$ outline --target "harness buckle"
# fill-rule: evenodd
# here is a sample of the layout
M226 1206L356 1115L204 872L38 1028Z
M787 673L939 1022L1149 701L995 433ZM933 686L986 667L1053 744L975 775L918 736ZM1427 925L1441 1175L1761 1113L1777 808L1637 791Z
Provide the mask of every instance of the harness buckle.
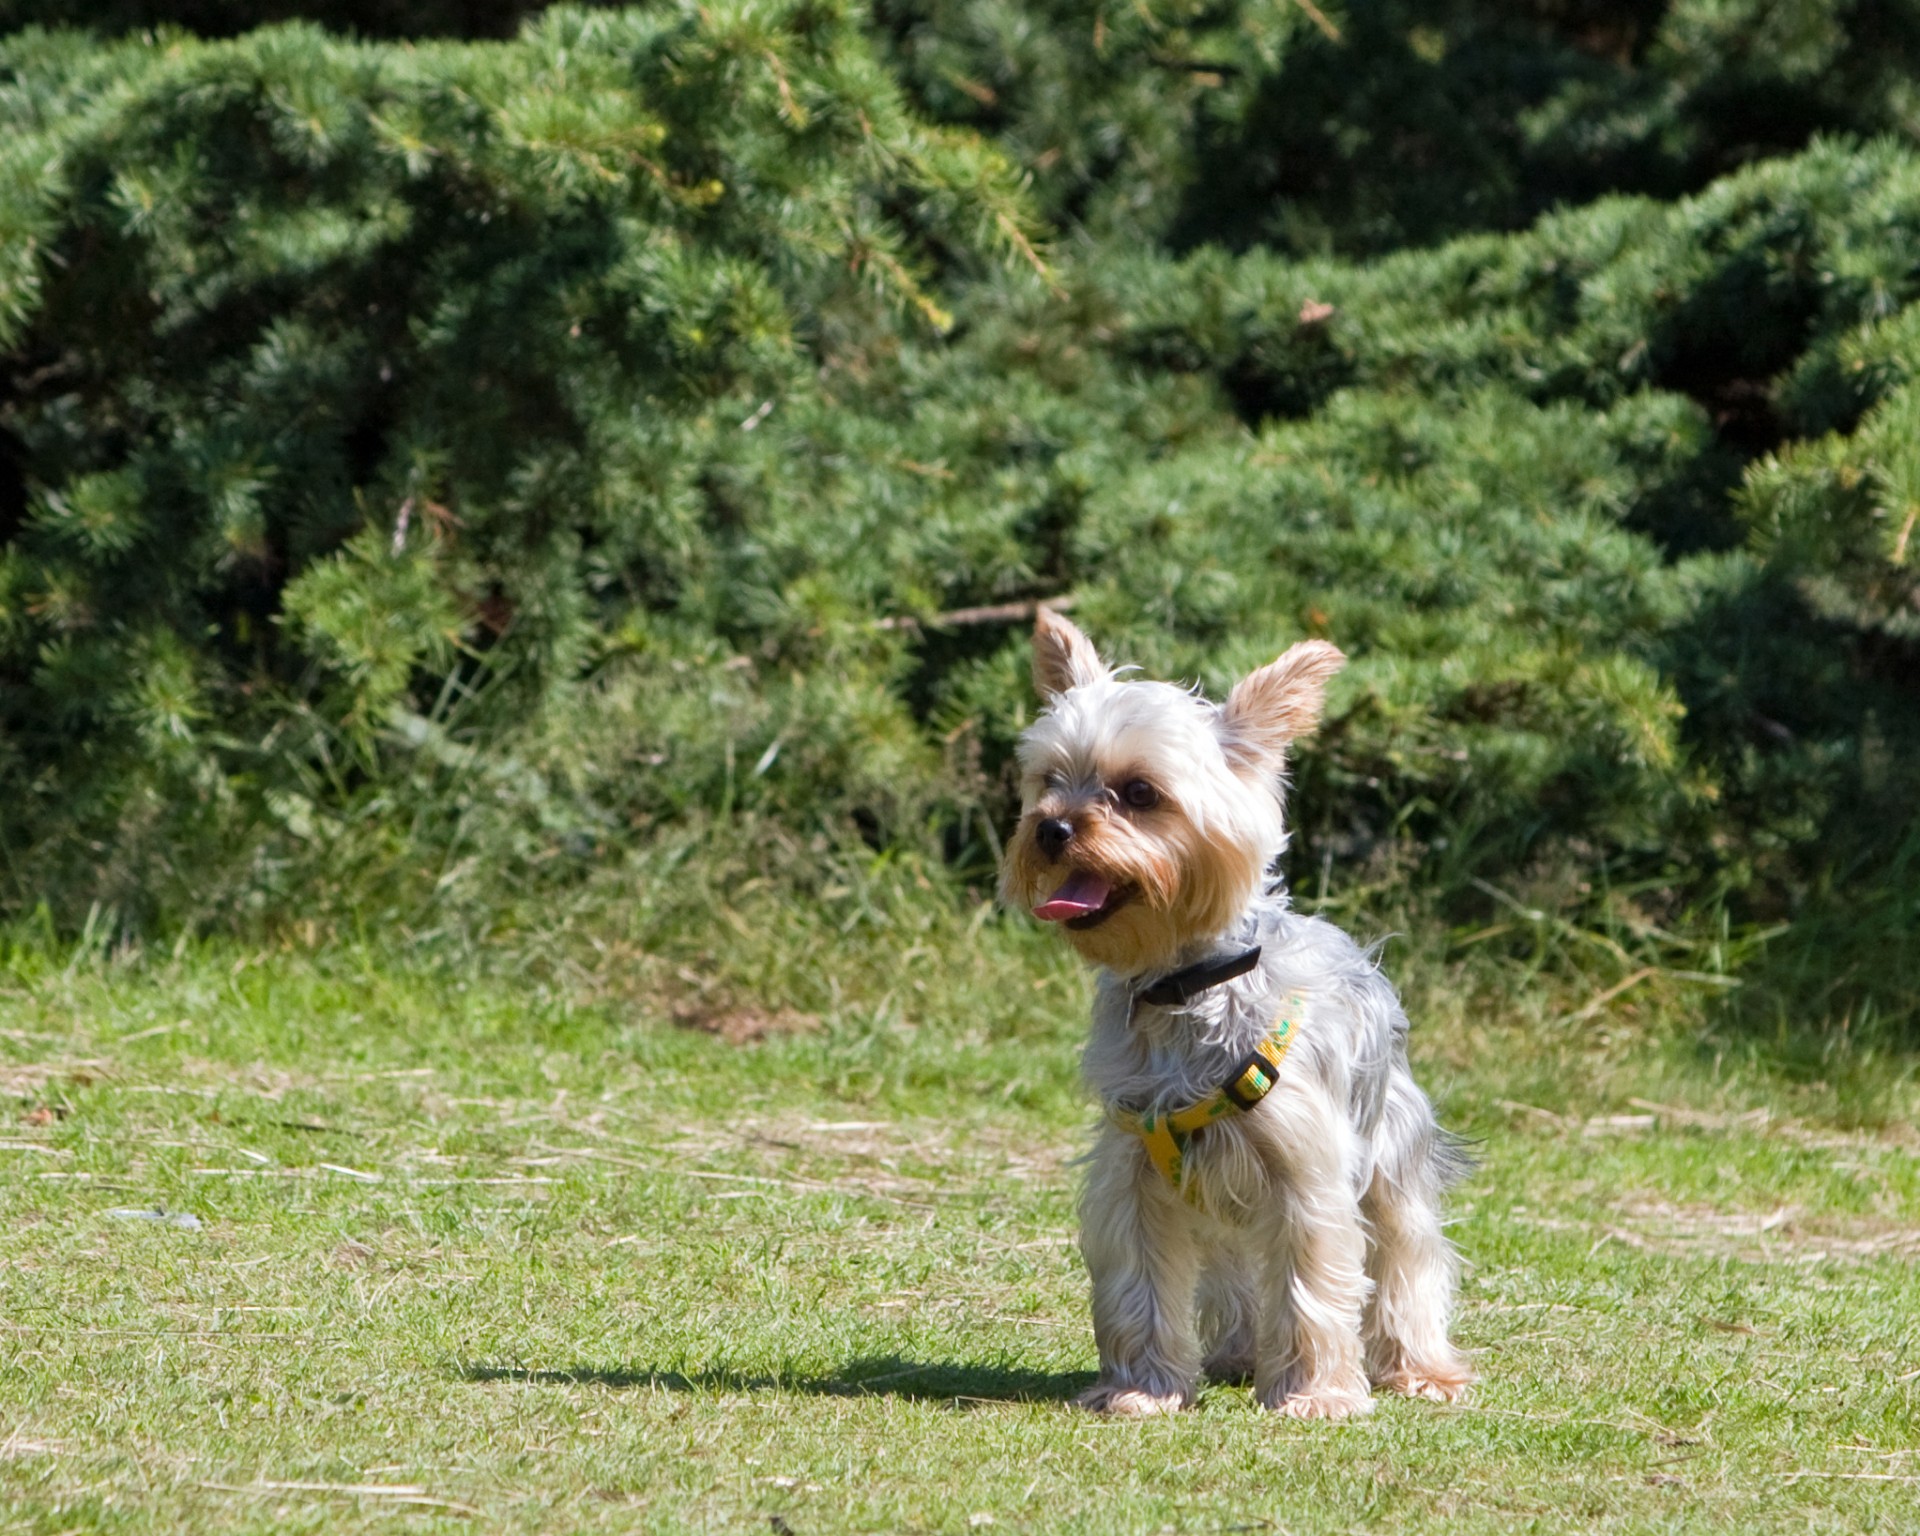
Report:
M1264 1055L1256 1051L1249 1054L1227 1082L1223 1083L1220 1091L1241 1111L1251 1111L1275 1085L1274 1068Z

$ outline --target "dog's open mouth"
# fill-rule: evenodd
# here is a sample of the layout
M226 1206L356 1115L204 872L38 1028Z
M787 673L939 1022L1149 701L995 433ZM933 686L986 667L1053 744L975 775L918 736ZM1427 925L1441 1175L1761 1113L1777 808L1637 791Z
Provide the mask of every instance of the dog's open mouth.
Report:
M1116 887L1101 877L1086 871L1076 871L1047 900L1034 907L1034 915L1044 921L1063 923L1068 929L1083 930L1096 927L1131 898L1132 890L1126 887Z

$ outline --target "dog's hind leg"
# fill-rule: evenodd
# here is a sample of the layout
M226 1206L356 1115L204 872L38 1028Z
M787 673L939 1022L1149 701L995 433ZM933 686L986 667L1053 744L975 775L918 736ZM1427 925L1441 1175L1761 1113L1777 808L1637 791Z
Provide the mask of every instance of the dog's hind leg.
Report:
M1136 1139L1110 1129L1096 1148L1082 1205L1081 1246L1092 1282L1093 1321L1101 1365L1099 1380L1077 1400L1085 1408L1126 1416L1143 1416L1174 1411L1191 1404L1200 1360L1193 1312L1200 1263L1191 1214L1148 1160Z
M1448 1337L1459 1260L1441 1225L1440 1200L1446 1185L1464 1169L1463 1161L1442 1138L1427 1100L1402 1067L1393 1074L1375 1141L1377 1166L1362 1203L1370 1228L1368 1267L1374 1287L1365 1322L1367 1369L1372 1382L1389 1391L1441 1401L1457 1400L1472 1378L1472 1371Z

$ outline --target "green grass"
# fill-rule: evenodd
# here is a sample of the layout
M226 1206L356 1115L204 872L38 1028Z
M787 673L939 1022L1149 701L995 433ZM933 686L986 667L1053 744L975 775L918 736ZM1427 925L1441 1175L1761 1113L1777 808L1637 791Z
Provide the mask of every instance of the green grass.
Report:
M1236 1388L1208 1388L1196 1412L1168 1422L1102 1423L1067 1406L1095 1365L1072 1213L1076 1155L1091 1119L1072 1082L1085 985L1065 958L1018 924L935 900L832 887L806 910L767 894L712 908L712 930L612 923L466 965L407 954L397 938L254 951L220 944L121 960L22 945L0 979L0 1527L7 1530L912 1531L1910 1531L1920 1491L1920 1189L1911 1062L1856 1053L1783 1077L1758 1050L1662 1024L1698 997L1645 984L1569 1023L1610 982L1423 944L1391 958L1420 1017L1421 1069L1453 1124L1478 1139L1479 1170L1458 1196L1456 1235L1470 1262L1458 1329L1483 1377L1463 1407L1383 1401L1372 1419L1336 1428L1277 1422ZM750 1033L771 1020L767 1039L733 1045L685 1021ZM195 1229L113 1214L156 1209L197 1218Z

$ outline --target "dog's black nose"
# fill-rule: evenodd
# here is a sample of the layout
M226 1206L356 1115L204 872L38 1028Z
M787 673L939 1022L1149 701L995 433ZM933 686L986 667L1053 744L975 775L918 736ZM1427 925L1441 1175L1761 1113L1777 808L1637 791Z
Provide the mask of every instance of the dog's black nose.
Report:
M1073 823L1061 818L1047 818L1038 823L1035 834L1041 850L1052 860L1058 860L1074 835Z

